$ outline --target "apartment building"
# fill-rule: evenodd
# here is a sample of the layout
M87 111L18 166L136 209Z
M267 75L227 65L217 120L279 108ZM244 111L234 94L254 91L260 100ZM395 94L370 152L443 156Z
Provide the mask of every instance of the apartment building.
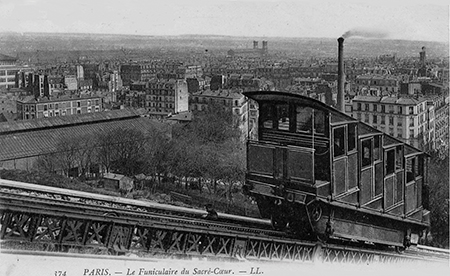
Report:
M124 92L119 96L119 100L123 101L126 106L145 108L150 112L158 112L167 114L188 111L189 107L189 100L188 87L186 81L173 79L169 80L157 80L155 79L147 82L135 82L130 85L130 91Z
M146 69L144 65L136 64L123 64L120 68L120 74L124 85L128 86L134 81L144 81L146 77L145 74Z
M352 116L388 134L417 147L423 148L426 143L433 150L435 138L435 122L434 105L429 103L428 99L416 97L391 97L363 96L359 95L354 98L352 102Z
M0 89L5 89L16 87L16 75L23 70L29 70L30 68L26 66L17 65L17 58L8 56L6 55L0 54Z
M53 117L88 113L99 112L103 110L103 99L99 96L72 96L50 97L36 98L33 96L27 96L16 101L17 111L17 118L20 120L26 120L38 118Z
M148 81L156 77L166 79L166 80L173 79L185 79L186 68L181 67L181 64L174 62L169 62L153 61L151 62L141 63L125 64L121 65L120 70L120 74L124 86L130 86L133 82L140 81ZM194 68L198 69L197 67Z
M449 140L449 94L447 90L446 92L438 94L428 95L423 96L428 100L428 105L434 105L435 125L435 141L434 146L436 150L448 152Z
M246 97L242 94L242 90L230 89L220 89L218 90L206 90L197 92L192 94L189 101L190 110L194 113L205 111L211 108L217 108L219 105L232 114L234 121L239 127L245 138L248 135L252 135L251 132L256 131L257 125L257 106L253 103L248 101Z
M367 74L361 75L356 77L353 86L355 90L358 94L372 95L379 96L395 94L399 91L399 82L397 78L393 76L389 75Z

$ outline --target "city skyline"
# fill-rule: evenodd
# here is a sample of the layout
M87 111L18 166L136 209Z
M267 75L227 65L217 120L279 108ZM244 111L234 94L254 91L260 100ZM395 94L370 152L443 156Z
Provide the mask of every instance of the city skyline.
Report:
M267 0L263 1L251 0L240 1L220 0L208 1L200 0L186 1L174 0L149 2L140 0L128 1L90 1L85 0L61 2L53 0L31 0L13 1L0 1L0 15L3 20L0 32L30 32L116 34L168 36L185 35L212 35L258 37L310 37L325 38L338 37L351 30L357 36L376 38L448 42L449 32L449 7L438 0L430 1L426 6L417 1L350 1L336 3L327 1L281 1Z

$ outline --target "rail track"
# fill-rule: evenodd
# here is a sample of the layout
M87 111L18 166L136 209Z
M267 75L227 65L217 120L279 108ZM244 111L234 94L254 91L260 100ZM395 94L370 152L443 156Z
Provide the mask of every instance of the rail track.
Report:
M0 179L0 204L1 224L0 237L2 244L10 246L30 246L39 250L69 252L94 252L117 255L131 253L141 256L177 256L188 258L195 256L205 256L217 258L265 260L285 260L307 262L342 263L378 263L421 262L448 263L449 252L425 247L419 247L407 250L401 254L394 251L325 244L297 240L285 233L273 230L267 220L263 220L219 213L219 219L214 221L204 219L205 211L188 208L63 189Z
M91 200L81 203L82 199L74 200L74 197L60 199L56 199L52 196L46 197L47 194L40 193L38 197L29 195L22 192L0 190L0 202L6 203L8 210L22 212L37 212L42 215L57 215L71 217L109 218L113 218L117 220L126 220L130 222L140 223L144 221L152 221L153 224L161 224L169 227L182 225L185 228L194 228L208 230L214 229L217 231L229 231L237 233L252 233L257 235L278 236L286 236L286 233L271 230L267 225L262 224L260 228L256 228L254 221L252 228L243 223L239 224L233 224L221 221L217 221L213 224L202 218L205 213L197 210L191 210L194 212L181 212L177 209L175 214L170 210L163 209L149 208L127 204L121 204L115 203L110 205L106 204L101 205L98 200ZM136 201L135 205L142 202Z

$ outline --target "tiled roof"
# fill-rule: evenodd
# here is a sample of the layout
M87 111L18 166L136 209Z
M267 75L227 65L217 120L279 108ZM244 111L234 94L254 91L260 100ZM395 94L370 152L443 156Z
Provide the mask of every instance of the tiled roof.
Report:
M422 102L426 101L426 99L424 98L418 98L418 99L410 97L399 97L401 98L393 97L388 97L386 96L382 97L374 96L370 96L358 95L352 100L355 101L365 102L369 102L378 103L376 102L389 104L389 103L393 104L408 105L416 105Z
M375 96L371 96L359 95L357 96L352 100L357 101L374 102L379 102L381 97Z
M59 141L65 137L82 137L91 134L95 137L96 133L100 133L116 129L134 129L142 131L144 135L148 135L158 129L162 129L162 124L144 117L136 117L122 120L102 122L96 123L62 127L58 128L50 128L34 131L26 131L15 133L0 135L0 161L35 156L56 151Z
M395 104L397 102L398 98L396 97L382 97L380 101L382 103L390 103Z
M239 99L243 97L243 95L240 90L232 89L225 89L223 90L208 90L200 91L193 93L193 96L198 96L215 97L231 99Z
M427 101L423 98L417 98L419 99L411 98L401 98L396 101L397 104L412 105L416 105L422 102Z
M6 55L0 53L0 60L5 61L16 61L17 59L17 58Z
M64 101L81 100L99 98L103 97L100 95L95 95L97 94L91 95L85 94L83 95L78 96L66 95L62 95L58 97L42 97L37 100L36 100L34 96L27 96L19 100L20 102L25 103L36 103L59 102Z
M191 121L192 119L192 112L188 111L184 111L179 113L173 114L170 116L169 116L168 120L183 121Z
M123 109L121 110L115 110L82 114L65 116L53 117L30 120L22 120L11 122L4 122L0 123L0 138L4 133L20 132L48 128L60 127L72 125L85 124L103 121L114 120L118 120L126 118L137 117L145 114L146 113L144 109Z
M397 80L397 78L395 76L387 75L368 74L363 74L365 75L360 75L355 78L358 79L363 79L368 80L366 79L381 80Z
M111 173L104 173L103 176L103 178L108 179L119 180L119 181L125 178L129 178L124 175Z

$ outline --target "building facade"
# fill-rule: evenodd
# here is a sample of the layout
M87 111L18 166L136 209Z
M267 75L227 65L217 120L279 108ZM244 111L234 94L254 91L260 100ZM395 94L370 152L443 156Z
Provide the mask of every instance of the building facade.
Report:
M361 94L379 96L396 94L399 90L399 82L397 78L393 76L387 75L382 75L367 74L363 75L357 76L354 82L354 87L357 93Z
M119 71L115 70L110 72L109 77L108 86L109 92L117 92L123 89L123 84Z
M74 91L76 91L78 88L78 81L75 75L67 75L65 76L64 77L64 84L67 90Z
M103 98L98 96L72 97L62 97L36 98L32 96L26 97L16 101L17 111L17 118L20 120L26 120L40 118L63 116L97 112L103 111Z
M249 103L247 99L241 92L241 90L223 89L225 90L210 90L200 91L191 95L189 103L190 110L194 113L206 111L211 108L217 108L218 106L222 107L226 111L230 112L234 119L234 123L238 125L244 137L251 135L250 131L254 130L257 126L257 108L255 103Z
M130 91L123 92L119 100L124 102L125 106L145 108L150 112L154 112L167 114L172 113L172 114L181 112L188 111L189 107L189 99L188 86L186 81L173 79L169 80L155 80L157 79L146 82L135 82L130 85Z
M17 60L17 58L12 57L1 54L0 55L0 89L6 89L16 87L16 75L23 70L26 70L30 68L26 66L21 66L16 64Z
M120 75L125 86L130 86L134 82L147 81L157 76L157 73L160 71L156 63L145 63L143 64L125 64L121 65L120 70Z
M364 122L376 128L413 146L424 149L426 143L430 149L434 149L435 133L435 122L434 105L430 104L428 100L424 98L402 97L403 98L393 97L361 96L356 96L352 102L352 117Z

